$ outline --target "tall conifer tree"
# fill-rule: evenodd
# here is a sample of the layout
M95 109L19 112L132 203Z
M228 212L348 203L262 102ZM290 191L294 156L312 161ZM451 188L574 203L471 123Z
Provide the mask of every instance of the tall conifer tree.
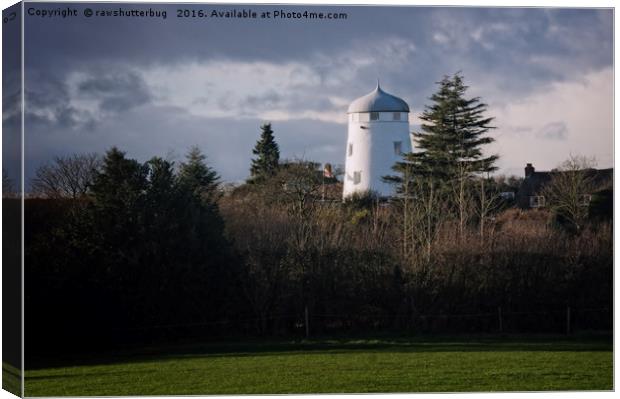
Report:
M192 146L186 156L185 162L181 163L179 171L179 178L181 185L187 188L203 201L210 202L214 202L216 196L220 178L216 171L206 164L206 157L197 146Z
M276 174L278 168L280 155L279 151L279 147L275 140L270 122L261 126L261 137L257 142L253 150L253 154L257 156L252 161L250 182L260 182Z
M494 139L485 135L493 128L490 124L494 118L485 116L487 105L481 102L480 97L466 98L466 92L469 87L465 85L461 73L450 76L446 76L438 83L439 88L431 98L432 104L426 106L422 116L421 131L414 133L417 152L406 154L403 161L396 164L393 169L397 172L397 176L386 176L384 180L396 183L398 192L408 198L434 198L432 202L439 203L444 198L455 212L459 222L459 230L461 234L468 219L470 198L470 183L473 177L496 170L495 163L499 159L497 155L484 156L482 146L492 143Z
M466 98L465 94L468 87L464 84L462 76L458 73L451 77L446 75L438 84L440 89L430 97L433 103L427 107L420 118L423 122L420 132L414 132L416 152L406 154L403 162L398 163L393 167L399 176L387 176L386 180L399 183L399 190L403 191L402 182L404 176L411 178L426 176L450 184L473 177L474 175L493 171L497 169L494 165L498 158L497 154L485 157L482 151L484 145L492 143L494 139L484 135L493 128L490 124L494 118L484 116L488 106L481 102L479 97Z
M421 132L413 133L417 143L416 147L421 151L410 156L410 160L415 162L425 170L448 178L448 180L470 177L474 174L488 172L495 170L494 162L499 158L495 155L484 157L482 151L482 146L492 143L494 139L484 135L493 128L490 124L494 118L483 116L488 106L481 102L479 97L466 98L465 94L468 87L464 84L462 76L458 73L451 77L445 76L439 84L439 90L430 98L434 103L426 108L421 118L424 122L421 126Z

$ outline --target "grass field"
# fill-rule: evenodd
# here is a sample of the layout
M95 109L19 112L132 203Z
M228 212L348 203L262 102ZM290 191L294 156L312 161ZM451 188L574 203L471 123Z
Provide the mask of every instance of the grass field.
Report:
M7 391L12 393L17 396L21 396L21 370L7 363L3 362L2 365L2 388Z
M137 353L106 360L97 365L87 364L26 370L25 395L30 396L98 395L227 394L410 392L514 391L575 390L613 390L613 359L611 339L512 338L428 339L406 339L324 340L309 341L179 346L156 350L146 348Z

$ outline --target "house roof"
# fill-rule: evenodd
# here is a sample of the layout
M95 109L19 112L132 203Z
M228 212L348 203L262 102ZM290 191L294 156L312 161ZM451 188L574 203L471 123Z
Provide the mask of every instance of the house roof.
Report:
M524 179L518 191L517 195L519 196L523 195L527 196L534 195L540 192L544 185L551 181L554 175L565 173L561 171L538 171L532 173ZM592 179L592 183L596 186L600 186L608 180L613 178L613 168L609 168L605 169L585 169L586 177Z

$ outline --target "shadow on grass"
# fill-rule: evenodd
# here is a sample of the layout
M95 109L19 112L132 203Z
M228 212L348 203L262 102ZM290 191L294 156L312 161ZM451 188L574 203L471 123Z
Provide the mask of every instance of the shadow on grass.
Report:
M27 381L48 380L55 380L72 379L76 377L80 377L82 378L86 377L119 376L126 376L132 372L130 371L125 370L121 371L101 371L89 373L78 372L74 373L65 373L61 375L51 374L40 375L34 376L27 376L26 379ZM147 373L155 373L155 371L150 371L141 369L134 372L143 376L143 375Z
M358 352L385 353L465 352L512 352L535 351L560 352L613 351L613 334L605 334L569 337L563 336L457 336L408 337L400 336L370 338L361 338L329 337L306 340L284 340L280 341L249 339L239 342L230 341L213 343L192 343L119 349L116 353L93 353L89 355L59 356L49 359L38 359L26 364L27 370L35 370L44 368L135 363L209 357L249 357L278 355L283 356L318 353L341 354Z

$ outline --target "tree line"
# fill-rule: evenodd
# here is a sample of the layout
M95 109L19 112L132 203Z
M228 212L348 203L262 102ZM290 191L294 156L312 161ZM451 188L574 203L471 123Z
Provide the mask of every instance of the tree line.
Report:
M563 332L565 306L585 312L572 320L576 329L611 329L612 232L609 220L582 221L578 230L558 228L552 212L525 212L512 208L497 195L510 181L489 178L498 156L483 154L493 119L485 116L486 107L478 98L468 99L461 74L443 78L422 117L424 123L416 136L418 152L406 155L385 179L394 183L397 194L388 204L368 193L341 200L341 184L331 176L326 176L318 163L304 160L282 160L271 124L265 124L255 148L249 180L227 193L220 188L220 178L197 147L192 148L180 164L157 157L141 164L114 147L103 156L89 154L58 158L38 171L32 187L39 193L26 201L26 339L32 355L67 347L91 350L109 345L255 335L309 336L337 332L399 331L416 332L498 332L498 309L503 310L502 331Z

